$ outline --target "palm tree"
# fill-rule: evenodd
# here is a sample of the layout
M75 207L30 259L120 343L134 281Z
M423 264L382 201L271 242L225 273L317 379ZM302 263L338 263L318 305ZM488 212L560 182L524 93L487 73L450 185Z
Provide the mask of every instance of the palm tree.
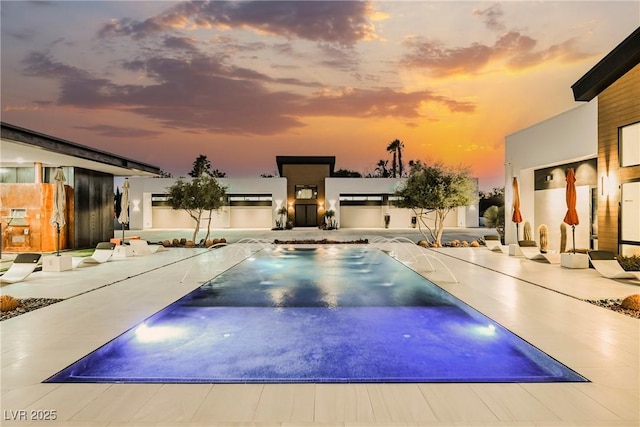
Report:
M397 149L399 141L397 138L396 140L392 141L387 147L387 152L389 152L393 154L392 165L392 177L396 178L397 174Z
M399 175L397 176L401 177L403 176L403 172L402 151L403 147L404 149L404 145L401 140L396 140L397 144L396 143L396 148L398 159L398 163Z

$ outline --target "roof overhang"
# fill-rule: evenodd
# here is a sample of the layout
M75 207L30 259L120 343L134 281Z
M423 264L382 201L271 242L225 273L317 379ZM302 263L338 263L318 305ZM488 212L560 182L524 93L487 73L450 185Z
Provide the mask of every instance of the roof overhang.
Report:
M330 176L334 175L335 161L336 161L335 156L276 156L276 160L278 168L279 173L282 178L283 174L283 165L287 164L290 165L328 165L330 169Z
M161 168L116 155L22 128L2 122L1 127L0 156L0 167L22 167L39 162L46 167L56 167L60 166L75 167L111 174L115 176L161 176Z
M571 87L576 101L590 101L640 63L640 26L635 31L624 40L583 76L575 83Z

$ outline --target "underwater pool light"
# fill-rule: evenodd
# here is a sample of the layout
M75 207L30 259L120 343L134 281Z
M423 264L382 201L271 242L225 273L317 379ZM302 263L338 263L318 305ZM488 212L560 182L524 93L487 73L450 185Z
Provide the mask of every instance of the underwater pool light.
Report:
M182 329L170 326L161 326L149 327L144 323L135 329L135 334L138 340L144 343L159 342L181 336L183 333Z
M492 324L487 325L489 326L483 327L476 327L475 329L479 334L487 336L491 336L495 335L496 331L496 327Z

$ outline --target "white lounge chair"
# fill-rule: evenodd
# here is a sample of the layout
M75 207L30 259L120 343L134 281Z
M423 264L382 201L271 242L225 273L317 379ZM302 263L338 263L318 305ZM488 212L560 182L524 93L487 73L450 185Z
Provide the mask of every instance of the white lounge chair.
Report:
M0 277L0 282L5 283L14 283L21 282L35 270L41 257L41 254L31 253L22 253L17 255L9 269Z
M85 257L73 257L72 262L73 269L84 264L101 264L108 261L112 257L114 250L115 244L108 242L99 242L96 248L92 255Z
M508 246L502 245L499 236L491 235L485 235L484 237L485 245L488 249L494 252L504 253L508 253Z
M518 241L519 250L526 259L538 261L543 261L547 262L551 264L560 264L561 260L561 253L542 253L538 247L536 241L531 240Z
M153 254L160 251L164 251L164 247L161 245L149 245L146 240L133 239L128 241L133 250L135 255L146 255Z
M603 277L614 279L633 279L640 280L640 271L625 271L619 263L612 252L606 251L590 251L588 255L593 266Z

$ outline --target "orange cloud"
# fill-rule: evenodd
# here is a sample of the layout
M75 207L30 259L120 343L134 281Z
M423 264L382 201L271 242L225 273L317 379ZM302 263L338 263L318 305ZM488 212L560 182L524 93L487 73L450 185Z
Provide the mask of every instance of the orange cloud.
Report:
M572 63L587 58L593 55L581 51L575 39L570 39L548 47L536 50L537 40L515 31L510 31L497 39L493 46L473 42L470 46L449 48L439 41L426 40L420 37L413 37L406 39L402 44L410 50L400 60L401 65L408 68L419 68L424 69L435 77L444 78L456 75L476 75L494 66L511 70L522 70L550 62Z

